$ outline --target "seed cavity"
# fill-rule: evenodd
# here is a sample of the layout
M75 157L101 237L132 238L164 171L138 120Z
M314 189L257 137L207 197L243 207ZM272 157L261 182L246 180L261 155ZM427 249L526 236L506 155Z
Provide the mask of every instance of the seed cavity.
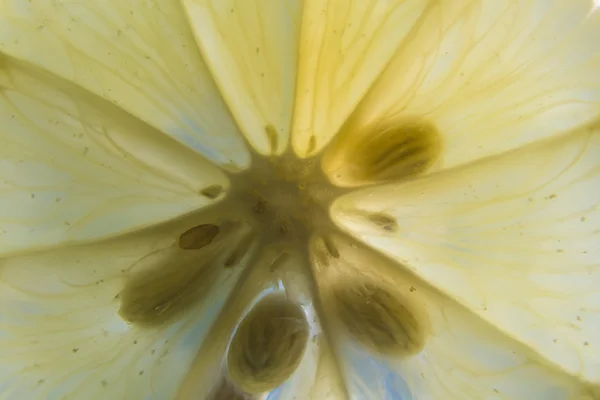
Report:
M339 145L332 147L333 153L326 156L326 163L325 168L333 181L343 186L354 186L362 184L395 181L418 175L426 171L438 160L441 153L441 137L436 127L426 121L417 118L398 121L389 121L381 122L362 132L347 131L339 141Z
M296 369L302 358L308 338L309 328L304 313L300 307L280 296L269 296L258 303L241 322L231 342L227 356L227 367L230 380L244 392L253 393L261 393L269 391L281 385Z
M204 224L192 228L181 234L178 240L178 244L181 249L192 250L198 250L210 244L216 238L220 231L219 226L211 224Z
M198 303L210 290L218 275L219 268L215 268L215 257L208 254L202 254L202 257L186 257L181 254L173 253L166 257L160 254L152 254L142 261L146 265L142 265L137 271L126 277L124 288L119 295L120 305L119 314L127 322L143 326L159 326L173 319ZM190 253L179 250L179 253L188 254Z
M398 229L398 227L396 219L389 215L384 213L372 213L374 214L369 214L367 218L374 224L378 227L387 232L396 232Z
M217 185L212 185L205 188L200 191L200 194L210 199L215 199L219 197L220 195L224 190L223 186Z
M425 344L425 338L422 326L409 308L395 296L386 290L374 284L357 282L348 285L333 288L334 299L340 321L354 339L373 351L383 354L392 354L406 356L419 352Z

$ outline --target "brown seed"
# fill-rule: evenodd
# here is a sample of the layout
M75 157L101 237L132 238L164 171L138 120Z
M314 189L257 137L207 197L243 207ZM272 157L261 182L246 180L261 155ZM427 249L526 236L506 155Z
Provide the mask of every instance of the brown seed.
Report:
M375 285L357 282L350 285L333 288L334 298L341 323L355 339L370 349L382 354L412 355L418 352L423 348L425 340L422 327L412 311L395 296L384 289Z
M192 228L183 233L179 238L178 242L179 248L188 250L193 249L195 250L200 249L210 244L216 237L219 233L220 229L217 225L209 224L204 224Z
M263 393L279 386L294 372L302 358L308 338L309 327L302 309L298 306L278 296L271 296L260 301L249 313L240 324L231 343L227 356L227 366L229 377L234 384L245 392L252 393Z

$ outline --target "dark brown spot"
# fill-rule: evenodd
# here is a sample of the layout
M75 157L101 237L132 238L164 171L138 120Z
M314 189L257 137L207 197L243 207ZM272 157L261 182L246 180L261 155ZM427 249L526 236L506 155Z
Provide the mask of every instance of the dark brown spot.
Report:
M283 236L287 235L289 232L289 226L287 221L284 220L279 223L279 233Z
M271 153L275 153L277 149L278 143L278 135L276 129L273 125L269 125L265 126L265 133L268 139L270 147Z
M217 236L220 230L217 225L209 224L204 224L192 228L183 233L179 238L178 244L181 249L192 250L200 249L210 244Z
M307 154L310 155L315 151L317 144L317 140L315 135L311 135L309 139L307 151Z
M323 241L325 247L330 256L336 259L340 259L340 255L339 251L331 239L327 238L324 238Z
M230 268L234 266L239 260L238 255L237 253L233 252L226 260L224 264L225 269L226 268Z
M252 212L258 215L262 215L263 214L267 211L268 207L268 203L263 199L257 197L254 205L252 208Z
M393 232L397 231L398 226L396 220L392 217L386 214L382 213L375 213L370 215L369 213L368 218L372 223L376 225L380 228L387 232Z
M373 284L366 284L361 281L350 285L342 286L333 289L334 297L341 323L355 339L370 349L382 354L412 355L418 352L423 348L425 340L423 329L413 312L395 296L384 289Z
M302 359L308 338L309 327L302 309L298 306L277 296L271 296L260 301L249 313L240 324L231 343L227 356L227 365L229 377L234 384L246 393L262 393L270 390L282 384L294 371Z
M200 194L210 199L215 199L220 196L220 195L223 191L224 190L222 186L218 185L212 185L205 188L200 191Z
M259 202L256 203L252 209L254 213L259 214L264 214L267 208L267 204L268 203L259 201Z

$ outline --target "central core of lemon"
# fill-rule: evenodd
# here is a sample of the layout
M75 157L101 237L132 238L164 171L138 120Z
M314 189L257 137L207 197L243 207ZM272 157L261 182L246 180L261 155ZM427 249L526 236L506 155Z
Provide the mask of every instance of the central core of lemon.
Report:
M389 261L374 252L336 226L329 214L334 202L346 193L369 186L413 177L434 166L439 154L440 143L436 128L423 119L409 119L398 123L382 122L356 132L351 125L318 156L302 159L290 151L276 156L252 155L251 166L245 171L228 173L229 187L214 185L202 189L199 194L214 201L212 205L179 221L172 241L137 262L125 276L125 287L119 295L120 313L123 319L142 328L154 328L194 310L225 275L237 268L245 268L240 282L250 279L257 287L257 303L239 315L239 320L231 322L231 335L226 353L226 383L216 388L217 398L226 392L263 393L281 385L293 372L301 361L313 327L301 303L284 291L263 296L259 293L262 283L288 276L308 282L306 289L322 319L323 326L341 332L370 351L382 354L413 355L423 348L425 341L423 314L396 286L387 282L372 264L388 265ZM366 212L355 216L383 235L395 234L400 228L395 217L382 212ZM221 323L230 323L224 315Z
M241 207L259 227L263 237L271 242L278 240L304 240L311 234L317 232L326 232L334 228L327 213L333 200L346 191L331 184L325 175L317 159L301 160L289 154L276 158L256 158L249 172L231 176L233 190L230 194L230 204L223 206L232 208Z

